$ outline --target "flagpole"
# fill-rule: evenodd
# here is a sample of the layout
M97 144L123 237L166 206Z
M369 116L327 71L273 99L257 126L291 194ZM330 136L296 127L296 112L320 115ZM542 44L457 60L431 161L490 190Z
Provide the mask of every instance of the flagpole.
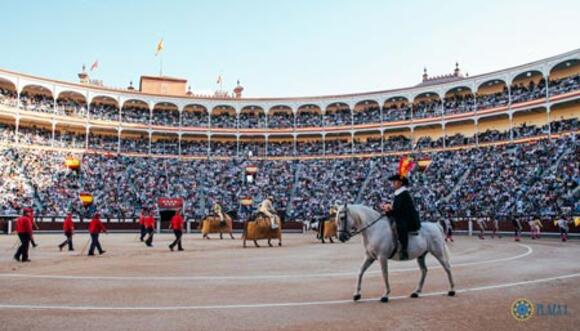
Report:
M163 53L161 53L160 56L160 77L164 76L162 75L163 71Z

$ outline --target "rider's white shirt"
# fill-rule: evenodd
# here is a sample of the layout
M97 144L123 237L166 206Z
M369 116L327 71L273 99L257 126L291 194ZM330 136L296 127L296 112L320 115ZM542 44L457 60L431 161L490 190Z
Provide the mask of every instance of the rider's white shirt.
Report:
M401 187L396 190L395 191L394 195L396 196L408 190L407 189L405 186L403 186Z

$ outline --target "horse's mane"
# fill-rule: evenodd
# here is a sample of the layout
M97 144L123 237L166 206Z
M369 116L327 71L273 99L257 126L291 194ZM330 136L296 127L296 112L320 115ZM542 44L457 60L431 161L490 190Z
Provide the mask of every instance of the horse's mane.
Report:
M354 204L352 205L347 205L348 209L365 215L369 217L366 218L374 218L372 219L379 217L381 214L379 212L372 208L365 205L359 204Z

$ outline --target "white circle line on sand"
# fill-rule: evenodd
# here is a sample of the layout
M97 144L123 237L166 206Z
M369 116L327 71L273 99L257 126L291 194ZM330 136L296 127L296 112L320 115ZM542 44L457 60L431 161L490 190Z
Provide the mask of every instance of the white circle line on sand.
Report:
M0 273L0 278L28 278L58 280L78 280L133 281L177 281L181 280L210 281L245 280L257 280L276 279L299 278L336 277L356 276L358 271L353 272L329 273L286 274L270 275L225 276L149 276L145 277L139 276L99 276L53 275L10 273ZM525 253L514 256L484 261L467 262L458 264L452 264L452 267L461 267L479 265L511 261L523 258L533 253L532 247L524 244L516 244L527 249ZM390 273L419 271L417 267L412 268L405 268L389 270ZM429 269L438 269L443 268L439 265L429 265ZM381 274L381 271L369 271L364 275L375 274Z
M86 306L80 305L76 306L58 305L38 305L16 304L0 304L0 310L14 309L29 310L48 310L81 311L166 311L189 310L244 309L256 309L267 308L290 307L313 306L348 304L356 304L351 300L328 300L326 301L296 302L276 303L239 304L223 305L202 305L180 306ZM476 292L514 287L568 279L579 277L580 273L570 274L550 277L524 281L502 284L498 284L474 287L456 290L456 293L465 293ZM421 294L422 297L439 296L445 295L449 292L442 291ZM388 299L391 300L401 300L409 298L408 296L395 296ZM369 298L360 300L359 302L365 302L378 301L380 298Z

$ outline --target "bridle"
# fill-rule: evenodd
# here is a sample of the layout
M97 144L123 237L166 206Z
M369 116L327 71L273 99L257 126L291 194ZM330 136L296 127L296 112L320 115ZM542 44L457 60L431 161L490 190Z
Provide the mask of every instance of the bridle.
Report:
M349 239L363 232L378 222L382 219L388 215L382 214L377 218L360 229L357 230L353 225L353 231L346 231L347 226L348 212L347 204L345 203L342 211L339 211L339 222L341 223L340 230L339 228L338 233L345 233ZM340 217L340 213L344 214Z

